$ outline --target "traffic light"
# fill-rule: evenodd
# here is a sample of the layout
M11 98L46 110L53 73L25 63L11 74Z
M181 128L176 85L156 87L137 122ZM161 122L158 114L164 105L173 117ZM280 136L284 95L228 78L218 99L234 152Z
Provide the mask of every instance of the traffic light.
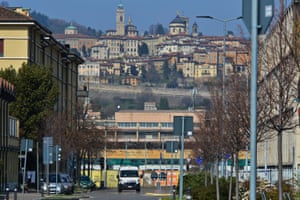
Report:
M58 145L56 145L55 148L55 161L60 161L61 159L61 152L62 150L60 146Z
M102 156L100 159L100 163L101 169L104 169L104 158Z

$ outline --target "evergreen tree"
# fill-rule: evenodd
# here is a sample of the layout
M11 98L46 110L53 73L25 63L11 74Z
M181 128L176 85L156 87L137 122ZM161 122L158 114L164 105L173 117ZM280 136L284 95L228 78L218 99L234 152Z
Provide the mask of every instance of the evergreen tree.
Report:
M21 136L26 138L37 139L39 133L47 116L49 116L53 110L55 103L57 99L58 93L57 85L53 81L52 72L47 68L34 65L31 66L24 64L16 75L15 81L11 81L14 83L16 96L16 101L12 103L11 110L11 115L14 116L20 120L20 124ZM11 74L13 74L15 70L11 67Z
M9 81L10 83L15 84L16 80L16 78L17 74L15 69L11 66L9 68L1 69L0 72L0 77L1 77Z
M149 52L148 47L146 43L141 43L143 44L138 47L138 52L139 56L148 55L149 55Z
M161 97L160 99L159 108L162 110L168 110L169 108L169 103L167 98L165 97Z
M162 24L157 24L155 32L157 35L164 35L165 34L165 30Z
M144 83L146 80L146 76L147 72L145 66L142 66L141 69L141 79Z
M148 81L150 83L156 83L160 82L160 75L153 64L149 67L149 69L146 74L146 81Z
M170 80L169 79L170 74L171 76L171 69L170 69L167 61L165 61L162 67L163 76L163 80L166 81Z
M82 48L82 53L84 57L88 57L88 53L85 45L83 45Z
M132 65L131 67L130 65L130 74L134 76L137 76L138 74L138 72L137 67Z
M163 26L162 24L158 23L156 24L154 26L154 24L150 26L149 30L149 34L154 35L163 35L167 32L164 30L166 30Z

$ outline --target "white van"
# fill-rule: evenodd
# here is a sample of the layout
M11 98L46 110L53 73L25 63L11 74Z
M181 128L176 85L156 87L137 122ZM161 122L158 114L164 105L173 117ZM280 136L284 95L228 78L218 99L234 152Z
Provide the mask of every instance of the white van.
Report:
M122 192L122 190L136 190L136 192L140 192L140 178L142 178L142 174L140 177L139 175L139 171L138 167L134 166L121 166L119 169L117 177L118 179L118 192Z

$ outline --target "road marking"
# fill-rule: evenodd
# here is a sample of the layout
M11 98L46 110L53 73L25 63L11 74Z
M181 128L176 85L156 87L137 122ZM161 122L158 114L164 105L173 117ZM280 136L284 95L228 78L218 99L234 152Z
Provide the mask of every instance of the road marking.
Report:
M171 194L165 193L145 193L146 196L171 196Z

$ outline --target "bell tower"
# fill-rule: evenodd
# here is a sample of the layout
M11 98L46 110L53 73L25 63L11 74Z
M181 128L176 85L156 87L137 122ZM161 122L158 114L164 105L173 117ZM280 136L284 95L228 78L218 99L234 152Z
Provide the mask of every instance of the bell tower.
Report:
M125 13L124 8L122 3L121 2L118 6L116 14L116 34L119 35L125 35Z

